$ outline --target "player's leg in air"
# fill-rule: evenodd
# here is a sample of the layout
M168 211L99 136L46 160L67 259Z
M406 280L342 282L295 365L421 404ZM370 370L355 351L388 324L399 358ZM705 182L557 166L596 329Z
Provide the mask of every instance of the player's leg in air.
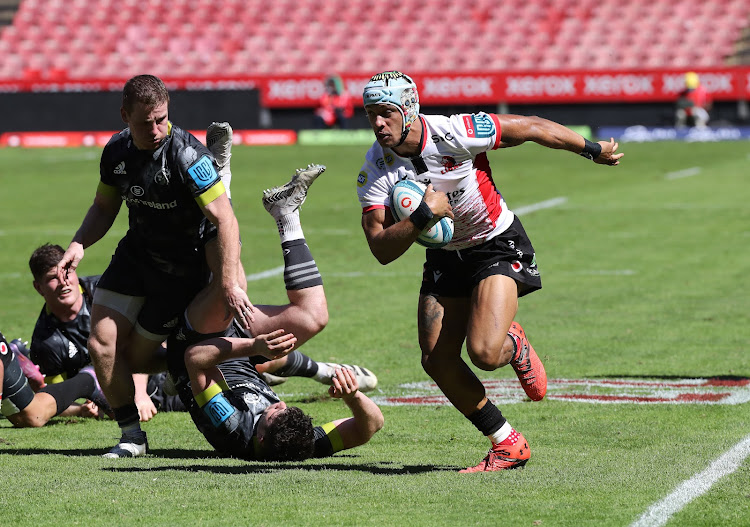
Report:
M262 200L265 208L274 219L279 233L285 266L284 277L289 303L281 306L256 305L250 325L249 335L256 335L282 328L296 336L298 347L324 329L328 321L327 303L321 276L304 237L300 220L299 208L305 201L309 187L326 168L322 165L312 164L305 168L298 169L287 184L264 191ZM297 350L280 359L259 365L258 369L273 384L278 384L291 376L309 377L330 386L336 368L343 367L354 372L362 392L376 388L377 378L371 371L360 366L317 362ZM197 296L187 311L187 328L202 334L216 333L228 327L230 320L226 312L217 308L223 297L217 283L212 283ZM231 177L231 127L226 123L212 123L207 132L207 143L217 160L222 178ZM218 266L218 250L214 239L206 244L206 256L211 270ZM242 282L246 284L244 270L240 270Z

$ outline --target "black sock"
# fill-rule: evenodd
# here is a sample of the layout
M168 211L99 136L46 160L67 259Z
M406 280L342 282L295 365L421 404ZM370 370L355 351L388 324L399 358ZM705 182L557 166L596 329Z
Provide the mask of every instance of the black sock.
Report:
M488 399L486 403L481 409L474 412L467 417L482 434L486 436L493 434L505 424L506 420L499 409Z
M273 373L273 375L288 377L293 376L312 377L318 372L318 364L309 357L296 350L295 350L286 356L288 357L286 365L279 370Z
M124 434L136 434L141 431L140 428L140 419L137 407L134 402L133 403L117 408L113 408L114 417Z
M85 373L80 373L69 379L61 383L51 384L46 386L39 391L46 393L52 396L55 400L57 407L56 415L58 415L66 409L76 400L80 398L91 398L96 387L93 377Z
M284 279L287 290L297 290L311 287L323 284L322 278L308 246L303 238L284 242L280 245L283 249L285 266L284 273Z

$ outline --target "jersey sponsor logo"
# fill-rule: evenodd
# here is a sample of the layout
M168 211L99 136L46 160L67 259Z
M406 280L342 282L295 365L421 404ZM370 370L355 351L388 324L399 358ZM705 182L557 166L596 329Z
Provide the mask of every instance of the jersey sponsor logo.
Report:
M140 186L135 185L137 186L133 186L130 188L130 192L133 196L138 197L142 196L145 194L145 190Z
M78 350L76 346L72 342L68 342L68 356L69 358L73 358L78 352Z
M133 198L128 197L125 201L129 204L138 205L143 205L155 209L160 210L173 209L178 207L177 200L166 203L162 203L144 200Z
M376 162L377 167L382 170L387 166L392 166L394 161L394 157L392 153L386 153L383 158L379 158Z
M475 131L474 122L471 115L465 115L462 117L466 131L467 137L474 138L476 133Z
M0 354L5 355L8 353L8 349L9 349L6 343L1 341L0 342Z
M363 187L367 182L368 180L368 176L367 172L363 171L361 171L358 176L357 180L357 184L359 187Z
M114 168L113 173L117 175L126 175L127 173L125 169L125 161L122 161Z
M208 156L204 155L194 164L187 171L199 189L202 189L206 187L218 177L218 175L214 168L212 163Z
M178 317L175 317L162 325L163 328L170 329L176 327L178 322Z

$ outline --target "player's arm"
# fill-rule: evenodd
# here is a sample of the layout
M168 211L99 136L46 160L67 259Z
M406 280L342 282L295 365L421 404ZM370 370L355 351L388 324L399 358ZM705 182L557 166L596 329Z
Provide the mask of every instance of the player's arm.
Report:
M368 442L384 425L384 417L379 407L370 399L358 389L358 384L354 375L348 368L336 369L336 373L332 380L333 384L329 389L329 394L335 398L341 398L348 407L352 414L351 418L336 420L322 427L331 441L334 452L356 447Z
M135 390L135 396L134 400L138 410L140 422L146 422L153 418L156 414L157 410L147 391L148 375L139 373L137 374L133 374L133 379Z
M87 212L81 225L70 243L68 248L57 266L57 273L61 280L67 283L67 271L76 269L84 254L84 250L103 237L111 227L119 212L122 201L115 188L100 182L92 205Z
M203 392L212 384L223 382L223 377L217 365L229 359L260 355L270 359L276 359L286 355L292 351L297 341L296 336L281 329L267 334L260 334L253 338L215 337L191 346L185 351L185 365L191 380L191 387L195 396Z
M510 147L519 145L527 141L531 141L546 147L556 149L562 149L591 158L598 164L615 165L619 164L619 159L625 154L616 152L619 145L612 139L595 143L587 140L579 134L561 124L542 118L534 116L525 116L504 114L497 116L501 126L501 142L500 147Z
M362 227L372 253L381 264L385 265L395 260L407 251L416 240L424 227L423 223L425 212L429 217L427 221L433 217L448 217L453 219L453 213L447 195L443 192L433 192L432 184L428 184L423 200L426 207L424 212L417 210L409 217L396 222L389 209L383 208L375 208L363 213L362 218Z
M217 269L212 269L220 283L227 305L234 315L243 325L245 329L249 329L249 322L253 320L253 316L247 316L255 310L253 306L240 284L244 282L239 279L238 273L241 268L239 262L240 256L239 233L238 223L230 202L225 191L216 198L202 206L203 214L217 227L217 247L220 263ZM223 185L219 181L218 185Z

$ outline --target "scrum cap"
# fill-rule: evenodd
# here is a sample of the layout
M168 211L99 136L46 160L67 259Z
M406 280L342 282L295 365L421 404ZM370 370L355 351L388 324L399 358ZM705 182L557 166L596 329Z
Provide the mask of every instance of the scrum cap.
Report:
M364 106L375 104L388 104L394 106L399 110L403 117L402 132L402 142L419 113L419 99L416 85L410 77L399 71L388 71L374 75L364 88L363 97Z

